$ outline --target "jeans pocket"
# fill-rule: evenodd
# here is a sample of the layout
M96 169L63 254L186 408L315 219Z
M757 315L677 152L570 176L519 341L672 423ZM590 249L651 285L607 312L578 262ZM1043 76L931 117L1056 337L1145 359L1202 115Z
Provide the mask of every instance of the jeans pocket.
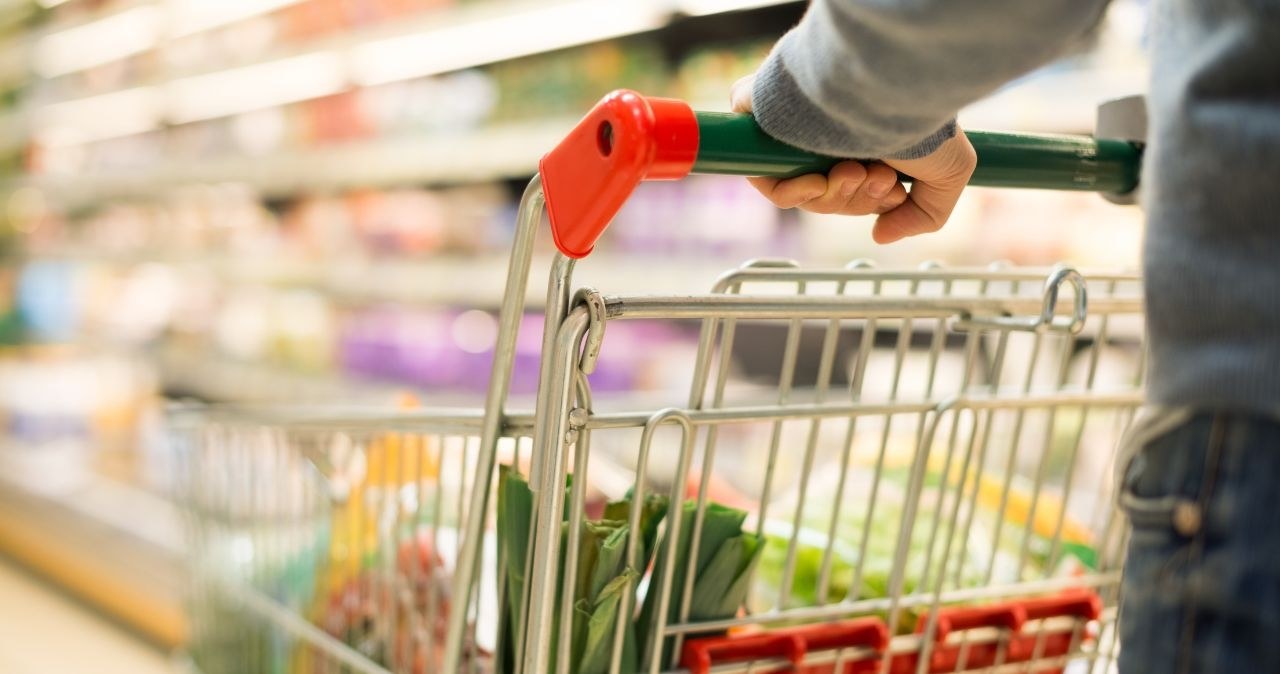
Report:
M1151 497L1137 497L1127 490L1120 495L1120 505L1128 517L1135 536L1145 532L1169 532L1185 538L1189 538L1199 533L1203 524L1202 510L1200 504L1191 499L1175 496Z
M1187 501L1177 496L1143 497L1134 495L1130 489L1126 488L1122 492L1119 499L1119 505L1126 514L1134 527L1150 528L1168 525L1172 526L1174 515L1180 504Z
M1196 468L1204 464L1195 458L1202 454L1203 448L1194 424L1187 424L1161 436L1151 439L1134 453L1124 471L1118 497L1118 505L1127 515L1135 535L1172 534L1189 538L1200 532L1203 522L1200 499L1200 471Z

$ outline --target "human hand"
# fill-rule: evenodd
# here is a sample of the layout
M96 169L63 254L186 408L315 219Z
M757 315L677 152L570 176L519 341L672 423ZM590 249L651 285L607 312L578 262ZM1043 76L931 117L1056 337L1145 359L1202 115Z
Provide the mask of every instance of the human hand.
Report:
M747 179L763 196L780 208L798 208L815 213L850 215L878 215L871 234L877 243L890 243L910 236L939 230L952 213L961 193L976 167L976 153L964 133L957 131L956 135L944 142L930 155L917 159L891 159L865 163L850 160L838 163L826 174L809 174L787 179L752 177ZM739 80L731 89L731 102L734 112L751 112L753 75ZM896 176L898 170L914 179L909 193Z

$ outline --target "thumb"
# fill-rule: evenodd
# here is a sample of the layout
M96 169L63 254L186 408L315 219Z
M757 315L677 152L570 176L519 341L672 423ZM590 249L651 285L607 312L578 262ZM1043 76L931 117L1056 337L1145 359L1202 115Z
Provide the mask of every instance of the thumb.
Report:
M904 238L937 231L942 228L958 201L962 187L942 186L916 181L909 192L909 198L897 207L880 215L877 219L872 231L873 240L881 244L891 243Z
M958 130L956 135L946 141L930 155L918 159L885 161L892 167L915 177L907 200L897 207L879 216L872 233L876 243L889 243L907 237L940 230L955 208L964 189L976 168L977 156L967 137Z

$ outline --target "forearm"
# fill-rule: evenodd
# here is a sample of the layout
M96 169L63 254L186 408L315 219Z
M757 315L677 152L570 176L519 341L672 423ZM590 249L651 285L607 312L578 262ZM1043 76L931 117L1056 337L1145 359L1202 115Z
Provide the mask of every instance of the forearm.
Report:
M1060 56L1089 32L1099 19L1108 0L815 0L801 23L781 40L756 77L753 96L755 114L765 130L783 140L812 151L851 157L916 157L926 155L955 132L953 117L960 108L987 95L1010 80Z

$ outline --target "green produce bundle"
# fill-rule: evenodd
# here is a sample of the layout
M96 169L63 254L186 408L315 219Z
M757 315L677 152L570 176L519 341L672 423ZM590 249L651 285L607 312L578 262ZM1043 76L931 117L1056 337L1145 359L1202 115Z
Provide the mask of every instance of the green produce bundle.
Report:
M695 621L709 621L735 617L746 598L753 566L759 560L763 547L758 536L741 530L746 517L746 512L715 503L707 503L699 537L688 617ZM665 624L669 625L679 620L695 523L696 503L688 500L682 508L679 533L673 567L668 570L666 562L670 536L665 537L659 547L655 568L638 624L640 643L649 643L658 627L659 607L663 578L671 573L671 594L666 609ZM666 639L656 657L663 661L670 657L673 644L671 639Z
M639 570L627 566L627 544L630 538L631 500L607 504L604 519L582 521L578 546L577 572L573 580L573 612L570 635L571 673L576 674L602 674L608 671L613 651L614 635L619 613L629 595L633 598L636 584L649 562L659 526L668 508L666 496L656 494L646 497L640 516L639 550L636 557ZM499 660L508 672L513 669L512 639L518 637L525 584L525 564L529 548L529 515L532 510L533 494L525 479L507 467L501 467L499 477L498 536L505 558L505 571L508 584L503 612L507 617L504 651ZM629 672L638 668L634 625L628 620L622 647L622 670ZM562 592L565 579L565 553L569 540L567 509L562 515L557 597ZM553 630L551 671L554 671L559 634ZM559 625L558 605L552 624ZM566 492L566 509L570 502Z

